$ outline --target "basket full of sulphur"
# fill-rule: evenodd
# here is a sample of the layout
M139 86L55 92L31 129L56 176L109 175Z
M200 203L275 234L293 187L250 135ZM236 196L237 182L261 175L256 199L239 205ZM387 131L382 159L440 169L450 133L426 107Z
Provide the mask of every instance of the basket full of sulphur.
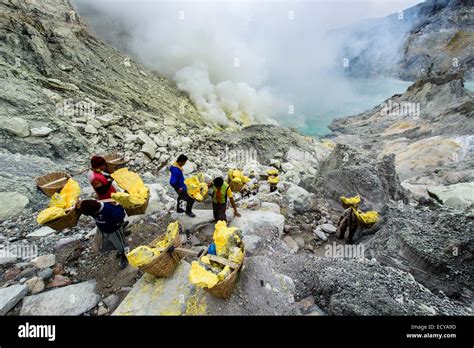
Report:
M244 175L242 171L234 169L230 169L228 172L228 181L232 191L235 192L241 192L242 190L245 186L250 180L250 178Z
M144 214L147 209L149 201L149 188L145 186L142 180L138 174L130 171L126 168L122 168L117 170L111 175L120 188L121 188L126 192L117 192L112 194L111 198L123 206L129 216Z
M168 225L167 231L152 242L147 246L140 246L129 252L126 256L131 266L153 275L156 277L168 277L173 274L175 269L181 260L181 256L178 253L170 251L175 247L176 248L181 246L181 240L180 233L182 228L178 221L177 221Z
M40 212L37 217L37 221L40 225L44 225L58 231L75 226L80 218L80 212L74 207L78 201L80 193L80 187L76 180L68 179L67 183L64 186L59 193L55 193L52 197L48 208Z
M187 188L188 195L199 202L201 202L208 198L208 185L205 183L203 174L201 173L199 174L186 179L184 182Z
M198 261L193 261L191 265L191 269L188 277L190 282L196 286L202 288L209 293L214 296L226 299L230 298L236 284L239 272L241 270L245 256L245 248L242 239L242 235L240 229L227 227L226 221L220 221L215 225L215 229L213 237L216 255L208 253L200 257Z

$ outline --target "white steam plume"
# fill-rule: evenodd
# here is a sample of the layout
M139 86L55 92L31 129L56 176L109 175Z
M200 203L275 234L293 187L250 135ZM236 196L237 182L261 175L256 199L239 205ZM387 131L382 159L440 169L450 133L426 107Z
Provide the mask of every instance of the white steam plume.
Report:
M272 119L287 125L299 126L349 99L357 98L345 80L338 50L338 43L327 36L327 31L370 17L384 16L413 4L416 0L390 1L386 0L297 2L293 1L265 3L251 2L210 2L206 1L184 2L171 2L135 0L71 0L80 12L103 39L128 52L148 66L177 82L179 88L187 92L204 116L216 123L225 126L231 125L233 120L241 123L254 122L267 123Z

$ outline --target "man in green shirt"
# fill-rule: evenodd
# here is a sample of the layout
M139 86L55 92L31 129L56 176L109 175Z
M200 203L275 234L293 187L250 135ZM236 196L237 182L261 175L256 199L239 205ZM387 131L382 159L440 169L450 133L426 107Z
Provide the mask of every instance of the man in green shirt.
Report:
M227 203L227 199L229 199L234 211L234 216L239 217L241 216L237 209L233 195L232 191L228 183L224 181L222 177L219 177L213 180L214 181L208 184L211 190L210 194L212 198L212 205L214 218L216 222L222 220L227 222L226 213Z

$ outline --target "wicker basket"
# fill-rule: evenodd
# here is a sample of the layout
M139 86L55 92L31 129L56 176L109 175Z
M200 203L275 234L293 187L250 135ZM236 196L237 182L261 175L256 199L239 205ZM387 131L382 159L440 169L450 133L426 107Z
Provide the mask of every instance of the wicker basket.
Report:
M110 174L114 173L117 170L123 167L129 161L127 161L121 156L115 153L111 154L109 154L103 157L106 160L107 164L107 172Z
M126 207L124 208L128 216L140 215L145 214L146 211L149 203L150 195L148 195L148 197L145 203L144 204L132 207Z
M241 263L238 268L234 269L226 278L218 283L214 287L210 288L205 288L203 289L213 296L225 299L229 299L231 296L235 287L241 269L245 259L245 248L243 248L243 252L244 256Z
M156 277L168 277L173 274L175 269L181 260L182 256L175 252L171 252L163 251L160 255L147 265L140 267L141 270L147 273L151 274ZM175 247L181 247L182 244L179 232L171 244ZM165 236L165 233L148 245L152 247L155 242L162 240ZM180 232L181 230L181 224L180 226Z
M70 174L63 172L53 172L37 178L35 180L37 185L47 196L51 197L58 192L64 187L68 180L57 181L63 179L70 178ZM56 182L51 185L47 185L54 182Z
M81 215L81 213L76 209L72 209L67 212L66 216L60 218L49 222L44 224L47 226L57 231L59 231L76 226Z

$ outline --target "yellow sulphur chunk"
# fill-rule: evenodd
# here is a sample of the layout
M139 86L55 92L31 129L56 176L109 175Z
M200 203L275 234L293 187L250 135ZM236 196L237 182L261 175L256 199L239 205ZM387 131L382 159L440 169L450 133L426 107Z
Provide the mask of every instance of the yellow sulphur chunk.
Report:
M203 288L212 288L220 281L217 275L207 270L203 267L197 261L193 261L191 265L191 269L188 276L189 281L196 286Z
M64 209L57 207L50 207L40 212L37 217L37 222L42 225L48 222L53 221L62 217L66 216L66 213Z

